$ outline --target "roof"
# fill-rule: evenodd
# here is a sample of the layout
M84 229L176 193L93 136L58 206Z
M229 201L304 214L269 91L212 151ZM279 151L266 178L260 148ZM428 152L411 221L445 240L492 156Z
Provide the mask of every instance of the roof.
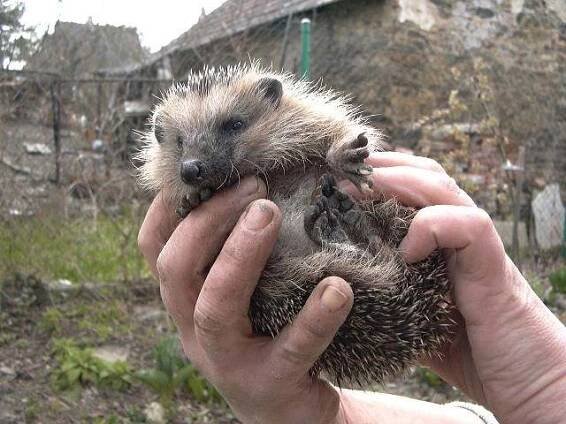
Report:
M292 13L297 13L333 3L341 0L229 0L207 15L203 15L198 22L187 31L147 59L143 65L135 65L112 70L116 73L128 73L145 66L150 65L165 56L175 51L199 47L212 42L285 17Z
M227 37L251 28L280 19L292 13L297 13L339 1L340 0L228 0L209 14L202 17L199 22L182 35L160 50L162 55L168 54L175 50L191 48L201 46L222 38Z
M131 27L106 25L96 25L90 22L85 24L57 21L53 34L45 34L38 50L29 60L26 65L26 69L51 72L70 77L87 76L99 68L118 67L130 63L140 63L148 57L140 43L136 29Z

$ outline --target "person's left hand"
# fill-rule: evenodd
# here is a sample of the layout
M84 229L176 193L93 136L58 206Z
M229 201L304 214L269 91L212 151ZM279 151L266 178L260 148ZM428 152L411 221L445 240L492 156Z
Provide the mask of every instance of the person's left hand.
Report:
M184 351L197 368L216 386L242 421L252 423L321 423L340 422L340 398L335 389L323 380L309 376L308 370L329 344L351 308L354 297L350 286L339 278L327 278L317 285L306 304L292 324L284 329L276 339L253 336L248 316L250 298L275 243L281 223L281 213L275 204L266 200L255 200L265 196L265 185L255 178L247 178L236 188L221 192L192 212L177 226L168 206L158 194L151 206L140 231L139 245L152 270L159 277L162 298L179 331Z

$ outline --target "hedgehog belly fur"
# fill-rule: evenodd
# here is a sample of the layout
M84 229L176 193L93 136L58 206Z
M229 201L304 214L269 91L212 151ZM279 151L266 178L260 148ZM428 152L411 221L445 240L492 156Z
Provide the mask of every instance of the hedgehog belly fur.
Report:
M249 315L255 333L275 337L283 327L291 323L318 282L329 276L338 276L350 283L354 293L354 303L351 311L330 345L311 369L311 375L321 374L337 385L345 387L366 387L384 382L386 378L403 372L420 358L437 355L443 345L451 340L453 305L448 301L450 286L447 275L445 263L440 253L436 252L424 261L411 265L405 264L395 246L384 244L365 249L345 244L330 244L304 255L284 249L275 252L269 261L252 298ZM391 203L372 202L364 207L373 213L381 208L391 209Z

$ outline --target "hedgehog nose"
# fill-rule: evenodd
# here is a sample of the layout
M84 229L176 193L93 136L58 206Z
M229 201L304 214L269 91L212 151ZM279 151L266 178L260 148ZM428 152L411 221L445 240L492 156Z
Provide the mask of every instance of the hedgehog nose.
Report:
M203 163L198 160L188 160L183 162L182 162L180 171L181 177L184 182L188 184L196 182L201 176L203 167Z

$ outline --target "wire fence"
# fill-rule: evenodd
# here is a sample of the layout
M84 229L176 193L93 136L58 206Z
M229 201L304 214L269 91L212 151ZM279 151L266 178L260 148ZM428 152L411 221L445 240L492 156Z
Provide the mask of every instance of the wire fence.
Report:
M102 280L133 280L148 275L135 245L138 230L149 199L138 189L131 157L136 145L131 129L143 130L153 97L171 84L172 80L138 79L67 79L51 74L18 71L0 73L0 91L2 110L0 118L0 238L2 249L1 275L16 272L35 273L50 278L63 278L77 281Z
M83 262L94 253L84 247L93 242L92 231L114 243L111 257L120 276L127 279L138 277L139 257L130 258L128 250L136 251L135 237L149 199L137 188L131 158L138 146L131 130L143 130L149 113L159 94L177 80L185 80L188 70L258 58L263 64L299 74L301 51L298 30L303 17L312 18L312 79L324 78L329 86L348 93L372 115L372 122L386 130L392 148L438 159L477 203L491 214L512 258L521 266L546 257L559 258L564 245L564 162L566 143L554 134L566 133L559 96L545 84L552 72L544 74L539 56L533 59L539 68L527 69L525 63L516 77L495 67L492 56L463 54L455 64L445 64L445 45L423 47L430 58L423 62L421 52L410 49L414 32L395 29L401 50L383 43L382 33L369 37L347 22L359 19L358 13L368 13L372 19L383 20L382 6L360 11L357 2L304 13L290 14L271 23L244 30L200 47L180 48L147 66L116 73L100 73L98 78L65 78L55 74L25 71L0 73L0 223L2 227L5 270L24 266L28 271L41 272L47 261L56 261L64 276L75 278L101 278L102 271L84 274L89 267L73 265L46 242L60 239L59 234L74 223L88 227L91 232L69 231L66 241ZM386 32L396 24L384 19L382 24L370 30ZM26 237L46 239L33 245L28 242L14 243ZM408 72L417 66L425 67L419 75ZM520 86L511 79L529 75ZM526 105L509 112L514 101ZM24 227L30 232L23 238L18 234ZM540 95L550 107L542 110ZM422 95L425 83L429 92ZM416 77L419 84L410 85Z
M43 267L52 268L51 262L66 262L48 246L50 241L62 239L73 246L76 264L69 262L55 266L65 277L77 279L110 278L115 271L125 280L141 276L139 257L130 262L131 253L127 250L135 250L136 233L149 199L137 187L131 160L132 154L138 147L132 129L140 130L144 128L148 113L159 93L170 85L173 81L141 78L89 79L63 79L53 75L13 72L0 76L0 88L4 107L0 118L1 148L0 217L5 249L12 249L4 255L4 271L19 269L26 263L26 270L40 273ZM563 243L564 210L560 198L560 183L536 186L525 164L525 147L516 163L504 163L490 155L485 157L486 149L493 152L497 147L478 148L470 154L470 161L479 161L475 168L488 167L490 172L473 174L479 181L455 169L453 156L457 150L452 148L448 156L433 148L428 154L441 160L478 202L490 212L504 241L518 264L546 256L556 256ZM94 272L83 265L93 251L79 247L92 243L97 231L103 243L113 244L114 272ZM474 150L469 146L473 133L465 134L458 129L449 129L466 139L466 149ZM82 225L91 230L63 232L74 225Z

